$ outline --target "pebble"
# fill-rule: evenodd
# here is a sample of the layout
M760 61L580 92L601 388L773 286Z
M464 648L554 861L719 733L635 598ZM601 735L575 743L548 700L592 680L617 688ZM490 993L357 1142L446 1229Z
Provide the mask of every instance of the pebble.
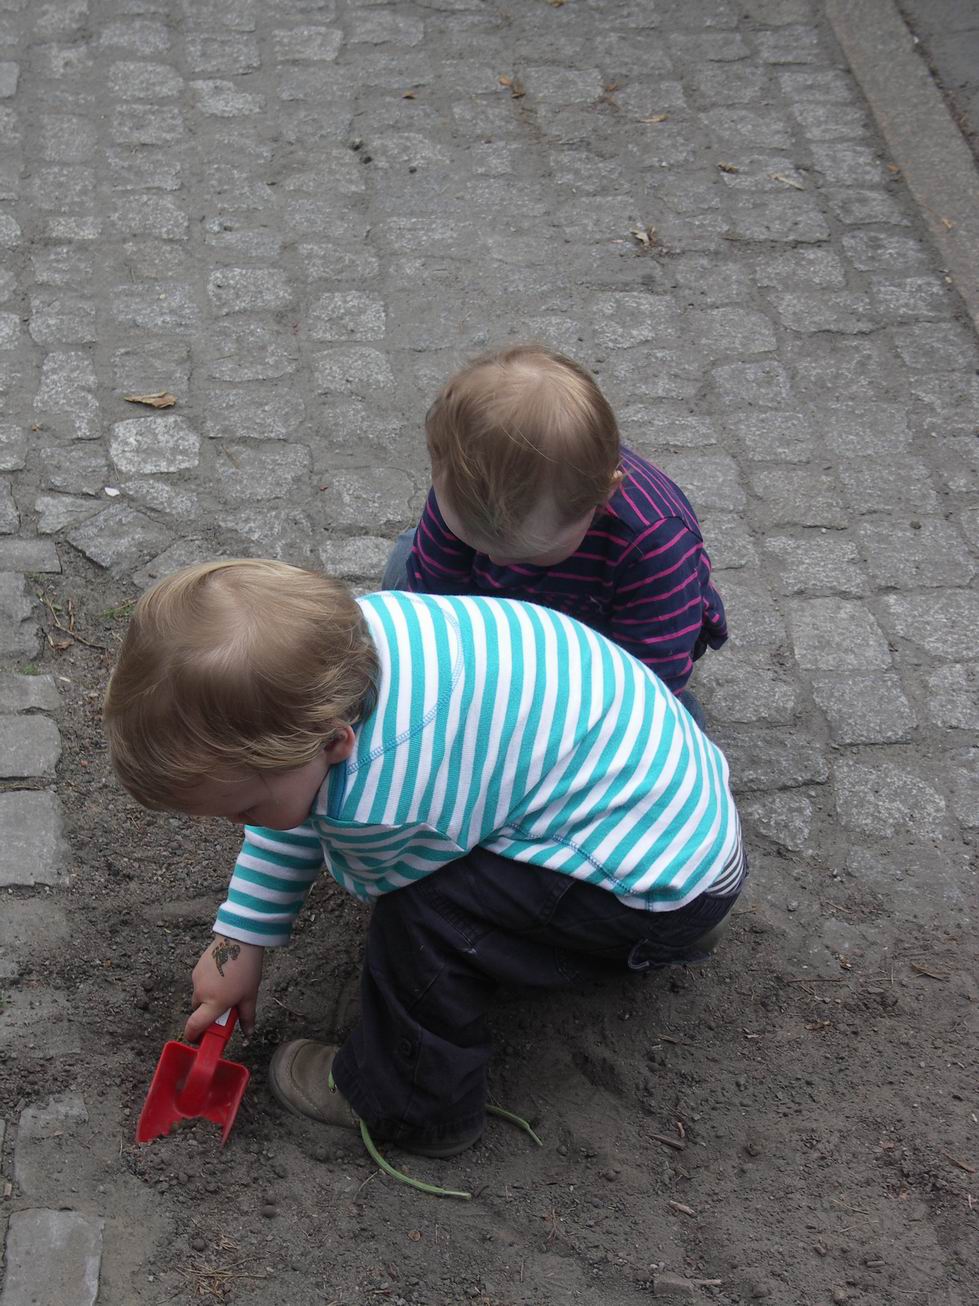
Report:
M196 1237L191 1240L190 1246L194 1252L204 1252L207 1248L207 1244L205 1239L201 1237Z
M134 999L133 1003L134 1007L140 1010L147 1010L149 1007L149 1001L145 995L141 994Z
M837 1287L833 1289L832 1296L832 1301L838 1306L842 1306L842 1304L848 1302L849 1298L848 1293L841 1287Z
M787 905L787 910L789 913L793 913L798 910L799 904L797 900L791 900Z
M261 1207L261 1215L266 1218L272 1218L276 1217L278 1213L277 1206L271 1203L267 1203Z
M756 1157L761 1154L761 1149L757 1143L750 1141L745 1144L745 1151L749 1156Z
M276 1176L283 1178L287 1177L288 1171L287 1167L283 1162L279 1161L272 1164L272 1169Z

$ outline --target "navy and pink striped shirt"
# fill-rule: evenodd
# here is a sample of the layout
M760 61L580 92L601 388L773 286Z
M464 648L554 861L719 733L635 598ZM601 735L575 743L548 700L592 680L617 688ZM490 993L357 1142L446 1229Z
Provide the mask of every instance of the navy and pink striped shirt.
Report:
M479 595L532 601L578 619L610 638L651 668L677 694L690 678L694 660L708 647L719 648L728 638L723 604L711 581L711 566L695 513L681 490L660 470L630 450L622 450L623 480L603 509L599 510L578 551L555 566L497 565L459 540L446 526L432 490L417 529L407 568L409 590L444 595Z

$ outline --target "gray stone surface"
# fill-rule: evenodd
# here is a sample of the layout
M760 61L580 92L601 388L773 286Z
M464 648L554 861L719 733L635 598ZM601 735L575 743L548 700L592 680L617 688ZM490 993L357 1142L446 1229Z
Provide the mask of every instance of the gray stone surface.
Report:
M78 1023L72 1019L71 1007L66 993L45 988L32 988L22 987L10 992L0 1012L0 1035L3 1039L5 1048L17 1056L26 1056L33 1060L46 1060L78 1053L82 1047Z
M380 580L392 545L388 539L369 536L359 536L342 539L328 539L320 545L320 559L323 567L329 574L346 580L365 579Z
M44 884L53 885L61 882L64 852L61 807L57 797L48 790L36 791L16 791L0 793L0 887Z
M929 595L895 594L883 596L881 607L887 628L901 638L916 646L930 657L942 661L959 661L964 646L971 647L968 632L979 628L979 595L969 590L940 590Z
M52 776L61 754L60 732L51 720L41 715L0 716L0 779Z
M0 673L0 712L22 712L37 709L48 711L55 711L59 708L61 700L54 678L50 675L23 675L11 673Z
M952 664L930 674L925 681L927 697L926 709L931 720L938 726L955 729L979 730L979 667L975 662L968 664ZM979 793L975 800L979 807Z
M856 601L828 598L794 599L790 605L790 625L796 658L800 666L808 670L825 671L864 671L887 668L891 662L891 656L883 633L866 605Z
M175 416L154 416L131 419L116 423L113 427L109 447L110 457L121 472L138 474L172 472L195 467L199 460L200 439L183 418Z
M53 1191L56 1196L59 1185L64 1193L69 1188L65 1181L71 1174L71 1140L88 1121L88 1112L80 1095L68 1093L25 1107L18 1120L16 1149L14 1159L14 1179L23 1195L36 1200L45 1200L45 1194Z
M33 598L22 575L10 572L0 572L0 657L29 658L36 654L39 644L39 634L35 619Z
M148 516L120 503L116 503L100 512L96 517L90 518L68 533L67 538L72 545L101 567L118 572L130 571L142 561L160 551L169 541L168 533Z
M717 737L729 760L733 790L737 793L748 791L777 791L826 781L830 773L823 748L812 737L751 727L725 727Z
M889 672L823 676L813 677L813 697L827 717L833 739L840 744L878 744L906 740L916 723L914 713L903 692L898 678Z
M74 1306L94 1306L98 1294L104 1220L69 1210L29 1209L13 1212L8 1224L5 1248L6 1271L0 1306L46 1306L69 1302Z
M943 830L947 802L939 791L912 771L890 761L878 761L873 764L842 758L835 766L834 787L839 818L844 828L879 839L892 837L899 833L913 833L924 838L939 839Z
M795 792L783 792L763 796L746 798L741 802L741 809L749 829L753 829L774 842L792 851L800 851L806 846L812 826L813 813L811 801L803 794Z

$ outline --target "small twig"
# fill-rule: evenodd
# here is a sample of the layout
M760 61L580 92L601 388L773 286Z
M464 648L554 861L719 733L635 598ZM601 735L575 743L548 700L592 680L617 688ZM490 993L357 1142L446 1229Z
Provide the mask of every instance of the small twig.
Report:
M685 1143L682 1139L678 1139L656 1133L649 1135L653 1140L658 1142L669 1148L679 1151L684 1151L686 1147Z
M910 964L911 969L916 973L934 980L943 981L948 978L948 974L940 974L933 971L924 966L912 961Z
M685 1040L679 1038L665 1033L659 1033L656 1037L668 1043L680 1046L701 1048L703 1045Z
M803 977L785 978L784 981L787 984L833 983L841 983L846 982L846 977L823 977L814 976L810 977Z
M288 1006L273 995L272 998L273 1002L288 1013L300 1019L307 1019L304 1015Z
M946 1152L942 1154L952 1165L969 1174L977 1174L976 1167L971 1166Z
M676 1211L692 1217L696 1214L694 1210L686 1204L672 1200L668 1200L668 1205Z
M36 591L38 597L49 613L53 624L57 630L71 639L97 651L109 651L107 646L95 643L80 635L74 628L75 624L73 614L68 627L62 622L52 601L40 591Z

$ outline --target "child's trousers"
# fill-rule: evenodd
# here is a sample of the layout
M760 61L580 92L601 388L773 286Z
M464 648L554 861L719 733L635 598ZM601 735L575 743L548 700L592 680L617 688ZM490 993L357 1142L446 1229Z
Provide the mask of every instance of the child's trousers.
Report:
M696 942L727 915L737 896L703 894L677 911L648 912L623 905L614 893L550 870L509 860L479 848L413 885L382 896L373 908L362 977L360 1019L334 1061L334 1080L355 1111L381 1138L437 1141L470 1131L484 1119L491 1045L484 1013L499 984L560 989L587 977L699 959Z

